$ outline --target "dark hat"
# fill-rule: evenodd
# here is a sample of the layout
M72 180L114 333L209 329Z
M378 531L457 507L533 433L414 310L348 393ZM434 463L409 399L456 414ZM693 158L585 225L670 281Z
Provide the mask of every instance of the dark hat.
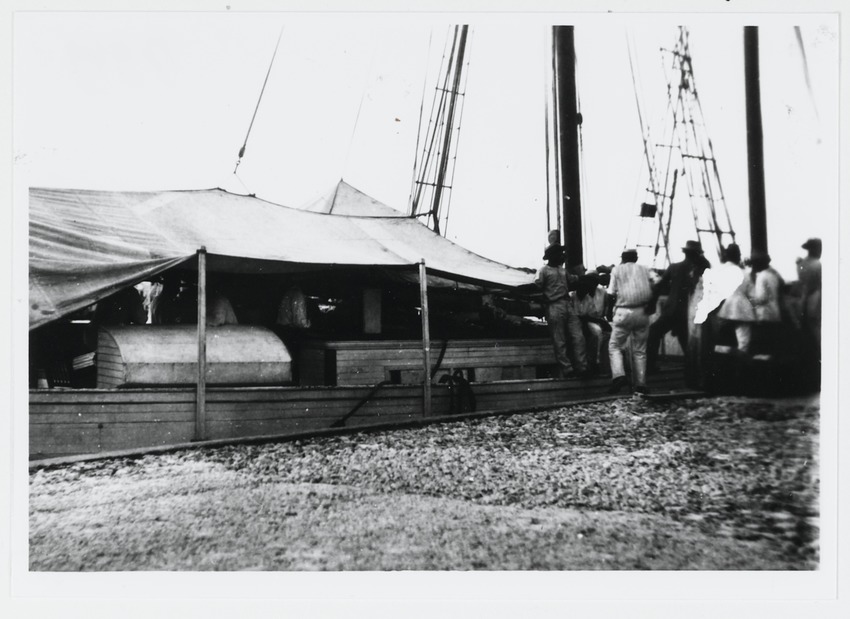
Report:
M822 249L822 242L820 238L813 237L815 238L810 238L801 246L803 249L821 251Z
M544 251L543 260L549 260L557 256L563 256L564 252L564 247L558 242L554 242L549 244Z
M589 271L584 274L579 276L578 283L581 285L585 285L589 286L594 287L599 285L600 278L598 273L594 271Z
M699 241L688 240L685 245L682 249L683 252L687 253L704 254L703 250Z
M632 257L637 257L638 253L636 249L625 249L621 254L621 258Z

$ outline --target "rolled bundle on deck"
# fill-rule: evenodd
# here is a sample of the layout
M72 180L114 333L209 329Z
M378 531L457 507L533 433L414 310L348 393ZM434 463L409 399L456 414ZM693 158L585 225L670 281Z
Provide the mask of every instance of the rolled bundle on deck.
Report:
M115 388L133 386L172 385L176 386L195 384L197 377L197 329L195 325L137 326L104 327L99 331L97 357L97 388ZM244 325L227 325L208 329L207 335L207 365L206 380L208 384L251 385L270 385L292 383L292 358L284 343L271 331L263 327Z

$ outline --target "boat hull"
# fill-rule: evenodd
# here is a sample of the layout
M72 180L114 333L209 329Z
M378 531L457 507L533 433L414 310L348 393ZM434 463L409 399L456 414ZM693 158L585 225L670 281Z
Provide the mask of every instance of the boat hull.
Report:
M206 392L206 431L203 437L196 436L195 407L195 389L189 388L31 390L29 394L29 439L30 459L168 446L194 441L294 434L328 428L345 418L344 427L355 428L377 424L400 424L423 419L423 390L421 385L386 385L376 391L373 385L358 386L276 387L211 387ZM611 378L597 378L586 380L533 379L471 383L475 411L525 410L559 405L606 395ZM470 410L471 398L443 383L432 386L431 417L442 417ZM653 380L653 392L683 387L682 369L664 372ZM352 414L352 410L365 399L365 403Z

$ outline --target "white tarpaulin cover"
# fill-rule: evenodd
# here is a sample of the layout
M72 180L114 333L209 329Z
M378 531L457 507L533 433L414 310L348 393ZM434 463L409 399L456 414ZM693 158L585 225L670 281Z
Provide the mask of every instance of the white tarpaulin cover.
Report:
M428 271L464 281L508 288L532 283L532 273L483 258L436 234L416 220L402 216L358 216L314 212L282 206L253 197L231 194L220 189L184 191L128 192L30 188L30 329L86 306L121 289L192 258L203 245L211 257L220 256L238 261L259 260L281 272L287 265L411 267L424 258ZM369 197L355 190L336 194L337 203L347 194L359 201ZM337 213L356 210L340 206Z
M389 206L378 201L350 185L342 179L330 192L302 208L309 211L341 215L378 216L405 217L403 213Z

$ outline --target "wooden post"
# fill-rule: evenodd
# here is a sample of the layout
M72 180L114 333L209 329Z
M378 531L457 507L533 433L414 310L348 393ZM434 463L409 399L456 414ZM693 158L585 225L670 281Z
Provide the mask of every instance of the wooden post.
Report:
M198 349L196 407L195 440L202 440L206 439L206 403L205 399L206 393L206 308L206 250L204 246L197 251L198 265L198 307L197 315Z
M430 339L427 288L427 278L425 260L421 259L419 266L422 328L423 356L424 373L423 382L423 416L428 417L431 413L431 380Z

